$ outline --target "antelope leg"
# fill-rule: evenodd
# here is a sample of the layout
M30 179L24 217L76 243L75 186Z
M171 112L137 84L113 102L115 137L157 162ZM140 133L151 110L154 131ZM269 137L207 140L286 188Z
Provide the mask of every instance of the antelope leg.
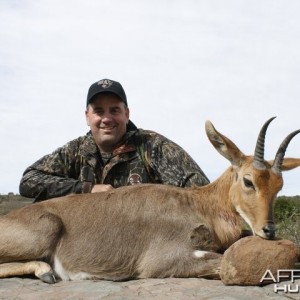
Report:
M8 277L24 275L34 275L43 281L43 282L51 284L56 282L56 279L53 271L49 264L39 261L33 261L29 262L24 262L26 263L18 262L0 264L0 278L4 278Z

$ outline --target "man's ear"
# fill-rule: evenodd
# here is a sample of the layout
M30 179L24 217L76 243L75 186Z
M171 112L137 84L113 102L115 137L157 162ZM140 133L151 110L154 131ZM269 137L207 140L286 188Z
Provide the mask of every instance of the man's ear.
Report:
M85 111L86 122L88 126L90 126L89 122L88 111L88 107Z

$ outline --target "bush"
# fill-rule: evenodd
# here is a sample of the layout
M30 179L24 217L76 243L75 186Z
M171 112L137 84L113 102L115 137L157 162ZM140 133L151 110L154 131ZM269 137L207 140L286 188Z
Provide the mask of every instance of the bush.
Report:
M295 242L300 250L300 196L290 197L285 196L281 196L276 199L274 207L274 217L276 225L277 232L277 236L283 238L291 240Z

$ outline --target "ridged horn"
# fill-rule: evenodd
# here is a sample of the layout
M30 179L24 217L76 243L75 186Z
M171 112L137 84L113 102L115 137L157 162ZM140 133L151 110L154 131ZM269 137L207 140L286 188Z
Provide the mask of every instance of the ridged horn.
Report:
M255 168L259 169L263 169L265 168L264 161L264 156L265 138L266 132L268 127L272 120L276 118L277 117L273 117L266 121L265 123L262 127L260 131L258 136L254 154L254 159L253 164Z
M284 158L285 153L288 146L293 137L299 133L300 133L300 130L296 130L288 135L283 141L280 146L276 154L272 167L273 172L277 173L281 173L281 169Z

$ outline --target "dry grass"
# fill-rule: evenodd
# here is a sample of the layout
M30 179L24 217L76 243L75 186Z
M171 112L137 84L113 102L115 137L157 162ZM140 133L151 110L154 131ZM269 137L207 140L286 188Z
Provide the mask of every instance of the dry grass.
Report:
M4 215L8 213L10 211L30 204L34 201L31 199L25 198L18 195L0 195L0 215Z

